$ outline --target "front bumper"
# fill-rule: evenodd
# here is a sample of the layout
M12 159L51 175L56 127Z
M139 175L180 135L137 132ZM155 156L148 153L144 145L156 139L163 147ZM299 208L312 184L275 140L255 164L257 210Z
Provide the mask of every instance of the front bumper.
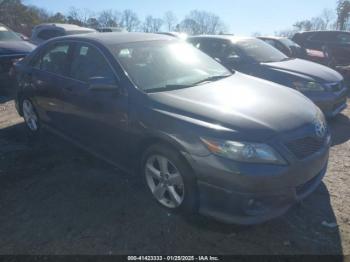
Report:
M343 111L347 106L347 100L348 90L347 88L343 88L343 89L337 92L330 92L319 94L305 94L322 110L326 117L330 118L335 116Z
M329 153L329 144L323 149L311 156L303 160L295 160L288 165L284 166L255 164L239 163L224 159L211 155L204 157L192 157L193 161L192 166L198 178L199 204L199 212L202 214L226 223L241 224L258 224L279 216L286 212L292 205L306 197L314 191L321 182L326 173Z

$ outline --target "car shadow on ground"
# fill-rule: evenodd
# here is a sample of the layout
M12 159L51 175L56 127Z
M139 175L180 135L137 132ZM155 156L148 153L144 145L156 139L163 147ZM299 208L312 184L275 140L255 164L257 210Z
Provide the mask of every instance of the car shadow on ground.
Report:
M350 120L347 116L343 114L338 114L335 118L331 119L328 121L330 128L332 136L332 146L334 146L342 144L350 140Z
M0 82L0 103L4 103L14 99L15 94L15 90L12 88L3 87Z
M0 93L0 104L6 103L7 102L11 100L13 99L8 96L4 95L1 95Z
M211 254L342 254L342 246L338 228L332 224L336 222L327 188L323 183L308 199L293 207L286 215L263 224L254 226L242 226L222 224L201 216L187 216L167 212L152 200L139 177L125 174L53 136L45 134L43 139L38 140L28 136L23 123L1 130L0 141L3 145L7 143L7 147L2 146L0 153L0 210L0 254L127 254L198 254L202 253Z

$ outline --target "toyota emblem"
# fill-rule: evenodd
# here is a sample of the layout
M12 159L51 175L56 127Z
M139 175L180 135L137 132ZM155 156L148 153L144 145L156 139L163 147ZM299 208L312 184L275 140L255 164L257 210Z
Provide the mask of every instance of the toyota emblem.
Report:
M327 126L325 122L320 119L317 119L315 122L315 130L316 136L320 138L324 138L327 132Z

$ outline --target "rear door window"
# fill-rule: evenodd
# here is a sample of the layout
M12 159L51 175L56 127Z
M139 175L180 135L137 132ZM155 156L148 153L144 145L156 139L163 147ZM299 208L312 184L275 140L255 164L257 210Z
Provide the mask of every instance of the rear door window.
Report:
M334 41L334 39L335 35L331 32L318 32L310 36L309 40L311 41L320 42L330 42Z
M343 33L339 33L338 35L337 33L336 41L342 44L350 44L350 34Z

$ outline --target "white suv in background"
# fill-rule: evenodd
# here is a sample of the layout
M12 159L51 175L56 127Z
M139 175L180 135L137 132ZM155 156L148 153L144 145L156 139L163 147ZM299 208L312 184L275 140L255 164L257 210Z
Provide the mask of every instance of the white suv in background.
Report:
M76 25L70 24L54 24L50 23L52 24L42 24L38 25L33 28L32 35L30 40L33 44L38 45L52 38L58 37L61 36L79 34L92 33L96 32L96 30L89 28L81 27Z

